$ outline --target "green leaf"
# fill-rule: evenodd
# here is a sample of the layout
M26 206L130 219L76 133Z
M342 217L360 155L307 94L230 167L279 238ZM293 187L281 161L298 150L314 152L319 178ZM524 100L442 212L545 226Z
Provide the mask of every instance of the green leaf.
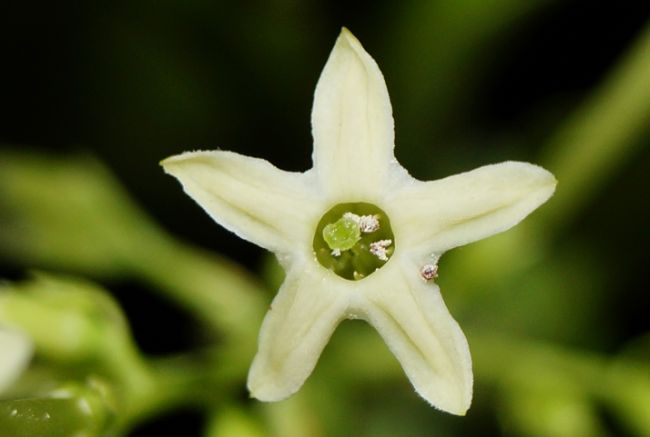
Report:
M224 259L177 242L151 220L130 198L126 192L103 165L88 156L70 156L63 158L21 151L0 151L0 256L22 265L68 271L103 277L136 277L150 284L199 316L202 321L228 334L232 333L246 344L245 360L250 361L256 338L256 321L261 319L265 306L259 287L243 269Z
M34 266L48 266L70 270L87 272L104 276L119 274L134 258L138 259L142 251L152 239L158 238L152 223L131 201L128 196L111 175L99 162L87 156L59 158L47 157L33 153L2 151L0 155L0 255L19 263Z
M111 410L103 398L99 387L91 385L85 387L79 386L71 386L57 390L45 397L0 401L0 435L15 437L87 437L100 436L110 423Z
M108 293L91 283L82 280L61 276L38 274L31 280L15 284L7 284L0 286L0 323L17 328L26 333L34 343L38 354L49 359L70 363L120 352L116 348L130 347L130 335L126 321L117 305Z

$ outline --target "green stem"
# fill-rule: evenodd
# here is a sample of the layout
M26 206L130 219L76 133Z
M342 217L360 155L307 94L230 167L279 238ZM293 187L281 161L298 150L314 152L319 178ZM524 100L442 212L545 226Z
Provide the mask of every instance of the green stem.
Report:
M610 360L593 353L573 351L550 344L480 334L469 336L476 365L474 366L477 379L503 387L522 391L527 388L564 389L571 388L607 406L614 411L623 422L635 435L650 436L650 417L647 413L647 409L650 404L650 373L647 365L619 360Z
M153 285L169 298L179 303L196 315L205 323L226 336L227 341L231 340L238 343L238 348L253 353L258 331L266 306L263 287L251 279L252 275L246 272L236 264L210 253L176 242L171 239L159 239L154 246L148 248L154 255L147 257L147 262L142 262L132 267L137 275Z
M557 192L549 202L524 222L506 233L462 249L445 257L440 283L444 286L445 278L464 277L467 289L454 294L447 300L451 307L461 305L470 299L472 292L479 292L515 273L527 268L543 256L549 243L558 231L561 224L571 219L588 202L623 163L632 156L640 143L639 138L650 130L648 119L650 110L650 31L648 27L621 63L592 97L583 103L549 142L541 162L556 175L558 182ZM466 271L471 271L472 275L468 277Z
M124 403L120 405L120 410L116 427L122 433L131 428L138 423L179 406L194 406L198 408L202 405L208 395L213 396L218 393L216 389L206 381L209 373L189 360L185 361L175 359L155 362L130 369L129 373L124 374L120 385L123 389ZM214 390L209 390L210 386Z
M528 339L520 339L500 334L487 334L474 330L466 330L474 363L473 367L477 382L494 386L500 392L511 390L522 392L539 389L554 392L568 389L583 396L591 402L595 401L610 408L635 435L650 436L650 416L645 413L650 403L650 369L647 364L624 359L611 359L593 352L572 350L549 343ZM369 330L360 331L358 325L353 332L346 332L346 337L339 337L335 344L335 356L345 356L346 360L324 361L320 372L335 376L349 385L362 383L366 387L378 381L384 382L395 379L404 380L403 372L376 335Z
M610 74L603 84L569 119L565 125L552 139L542 160L555 175L559 182L557 193L552 201L553 207L548 209L546 213L553 222L561 222L577 212L636 150L640 143L639 138L650 130L649 117L650 107L650 33L650 25L645 30L621 62Z

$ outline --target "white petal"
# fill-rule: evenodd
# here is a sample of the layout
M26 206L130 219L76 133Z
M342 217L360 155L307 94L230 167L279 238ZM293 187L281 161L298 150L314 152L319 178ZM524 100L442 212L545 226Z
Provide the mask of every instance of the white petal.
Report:
M217 222L242 238L273 251L285 252L297 242L311 241L313 231L323 207L315 202L309 173L293 173L280 170L265 160L248 157L227 151L201 151L185 153L168 158L161 163L166 172L178 178L186 192Z
M0 393L7 389L12 384L13 384L28 364L32 354L33 347L31 342L27 336L17 331L0 327Z
M345 27L339 36L321 75L316 88L312 116L312 131L314 139L313 161L322 188L330 194L349 201L372 199L374 194L379 192L393 157L394 129L390 100L383 77L376 63L351 33Z
M252 396L263 401L275 401L284 399L297 391L311 373L321 353L339 322L344 318L348 303L348 294L338 284L344 280L327 281L322 278L322 274L331 275L314 266L310 267L302 263L293 266L267 314L260 331L258 351L250 370L248 378L248 387Z
M449 313L442 299L438 286L431 282L427 283L419 277L419 268L408 262L394 259L390 262L403 263L391 266L388 278L384 278L365 288L365 307L359 309L360 315L376 328L400 363L418 394L438 409L454 414L464 415L471 403L473 379L470 353L465 336L456 322Z
M556 181L553 175L539 166L520 162L504 162L499 164L489 165L464 173L431 182L415 182L393 192L387 202L387 208L395 234L397 246L411 248L424 254L432 252L441 253L449 249L469 243L509 229L546 201L554 192Z

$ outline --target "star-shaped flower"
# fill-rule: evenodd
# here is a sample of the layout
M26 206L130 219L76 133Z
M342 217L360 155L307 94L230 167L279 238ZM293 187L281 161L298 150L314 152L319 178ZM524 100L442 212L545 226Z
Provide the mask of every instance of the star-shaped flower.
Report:
M471 403L473 381L470 354L465 336L445 306L438 287L433 281L437 275L437 260L445 251L489 236L514 226L551 196L557 183L552 174L535 165L509 161L426 183L413 179L394 157L394 132L391 106L384 79L376 64L349 30L342 29L316 87L312 114L313 168L303 173L284 172L266 161L225 151L201 151L184 153L162 161L165 171L179 179L185 189L216 221L239 236L275 253L286 271L285 280L263 322L259 338L259 348L247 378L250 394L263 401L279 401L296 392L308 377L338 323L345 319L363 319L376 328L400 363L417 392L435 407L454 414L464 414Z

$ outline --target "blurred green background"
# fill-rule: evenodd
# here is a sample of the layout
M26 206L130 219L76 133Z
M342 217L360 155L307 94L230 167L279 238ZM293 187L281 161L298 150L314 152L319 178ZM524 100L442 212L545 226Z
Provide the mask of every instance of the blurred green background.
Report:
M4 5L0 18L0 103L0 279L0 323L29 332L36 345L36 356L22 379L0 400L0 435L89 436L117 435L294 436L650 436L650 314L648 276L650 155L650 7L646 2L530 1L501 0L320 2L279 0L243 2L165 1L23 3ZM309 117L314 86L342 25L354 32L384 73L393 104L398 160L418 179L433 179L506 159L536 162L554 172L559 181L557 195L514 231L449 253L441 261L440 285L450 310L467 334L475 363L475 400L466 418L439 413L418 398L378 336L361 322L343 322L302 391L287 402L269 405L248 399L244 383L262 316L282 277L271 255L216 226L157 165L162 158L187 150L220 148L267 159L282 169L301 171L310 167L311 143ZM16 407L34 412L16 421L9 416ZM91 405L91 415L77 411L79 398ZM56 419L46 423L32 419L45 411ZM52 396L64 389L72 401Z

